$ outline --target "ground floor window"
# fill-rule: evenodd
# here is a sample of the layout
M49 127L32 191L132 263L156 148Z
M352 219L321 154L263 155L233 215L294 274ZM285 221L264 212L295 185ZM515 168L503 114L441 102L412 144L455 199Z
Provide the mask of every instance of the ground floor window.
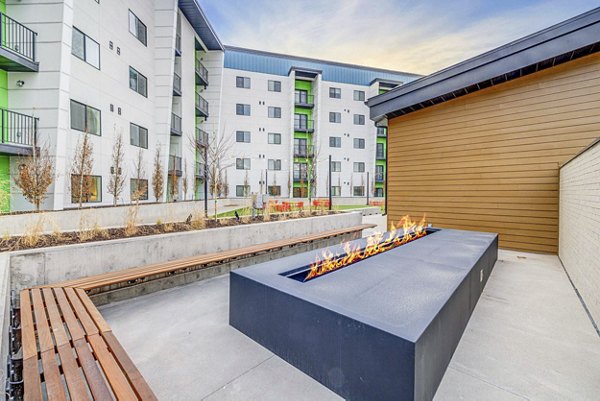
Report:
M377 197L384 197L384 189L382 188L375 188L375 191L374 196Z
M298 198L304 198L308 196L308 191L306 187L294 187L293 190L293 197Z
M132 201L143 200L148 200L148 179L136 179L132 178L130 181L130 195Z
M353 189L353 196L364 196L364 186L354 186Z
M244 185L236 185L236 197L247 197L250 192L250 186Z
M71 175L71 203L80 203L80 196L83 203L87 203L102 202L102 177L100 176L86 175L82 177L78 175Z
M268 191L269 195L274 196L280 196L281 194L281 186L277 186L273 185L272 186L268 186Z
M341 186L332 186L331 189L331 193L333 197L337 197L341 196Z

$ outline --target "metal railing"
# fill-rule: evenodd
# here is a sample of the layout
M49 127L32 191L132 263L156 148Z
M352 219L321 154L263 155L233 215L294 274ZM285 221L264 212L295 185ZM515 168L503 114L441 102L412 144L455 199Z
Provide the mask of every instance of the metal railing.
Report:
M32 146L36 143L37 123L38 119L34 117L20 113L4 109L0 109L1 113L1 143L25 146Z
M170 172L177 171L181 171L182 169L182 157L174 155L169 155L168 166L169 173Z
M196 162L196 164L195 173L196 177L204 177L206 171L205 164L200 162Z
M196 109L206 116L208 116L209 110L209 106L207 101L197 92L196 93Z
M181 77L176 73L174 73L174 79L173 90L179 95L181 95L182 91L181 84Z
M376 159L380 160L384 160L386 159L385 152L377 150L376 153Z
M377 136L380 137L387 137L387 128L385 127L377 127Z
M207 147L208 143L208 133L200 128L196 127L196 141L199 146Z
M208 71L200 61L199 59L196 59L195 66L195 71L199 78L203 81L202 83L206 85L208 84Z
M176 35L175 48L175 52L180 55L181 53L181 35L177 33Z
M178 136L182 135L182 118L173 113L172 112L171 125L171 133Z
M308 179L308 175L306 171L294 171L293 174L293 181L296 182L306 182Z
M35 45L37 33L4 14L5 13L0 13L0 45L1 47L17 54L30 61L35 62L36 50Z
M295 91L295 105L297 106L301 106L310 107L314 106L314 95L309 94L305 92L299 91Z
M302 119L301 119L296 116L294 120L294 130L297 131L311 132L314 131L314 120Z
M307 145L294 145L294 157L313 157L314 155L313 146Z
M381 183L379 182L384 182L385 176L383 172L378 172L376 173L375 174L375 182Z

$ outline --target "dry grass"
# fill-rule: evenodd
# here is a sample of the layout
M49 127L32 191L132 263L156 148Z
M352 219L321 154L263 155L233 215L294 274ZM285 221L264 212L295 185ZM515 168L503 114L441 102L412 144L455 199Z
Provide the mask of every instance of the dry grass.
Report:
M44 223L45 217L41 214L38 219L34 222L27 226L25 230L23 235L19 239L19 246L26 247L35 247L41 243L42 239L43 231L44 227Z
M125 236L129 237L138 234L138 220L137 218L139 207L138 205L133 205L129 207L129 208L125 217L124 232Z

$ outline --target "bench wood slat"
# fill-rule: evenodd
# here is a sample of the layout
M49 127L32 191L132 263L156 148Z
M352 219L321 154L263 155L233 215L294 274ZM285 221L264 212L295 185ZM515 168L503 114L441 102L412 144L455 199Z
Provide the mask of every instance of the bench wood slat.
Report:
M76 288L75 291L81 302L85 308L91 318L95 324L98 328L100 332L107 332L112 330L88 296L83 289Z
M58 307L54 298L54 294L52 290L53 289L45 288L42 291L46 305L49 318L50 322L51 331L54 336L56 342L56 346L58 347L65 344L69 344L69 340L64 326L61 317Z
M36 329L38 335L39 347L40 352L42 353L51 349L54 350L54 344L50 330L41 291L40 289L33 289L31 290Z
M24 395L24 401L38 401L43 399L42 395L42 391L39 367L37 356L24 359L23 364Z
M103 376L96 360L92 354L89 346L86 340L82 338L74 341L74 346L77 353L78 359L85 377L91 393L95 401L114 400L110 390Z
M42 399L42 393L40 373L39 368L37 347L30 294L30 290L22 290L20 293L20 305L23 355L24 401L37 401Z
M41 359L44 376L44 380L48 401L66 401L66 396L64 390L64 386L59 369L54 348L52 348L41 352Z
M74 342L77 340L84 338L84 332L80 325L80 324L73 312L72 308L67 299L65 291L63 288L54 288L53 290L61 310L71 338Z
M61 361L62 369L68 389L69 395L71 401L80 401L89 400L88 392L78 365L74 355L70 343L58 346L58 353Z
M98 329L94 322L81 302L79 298L76 294L74 289L68 287L64 289L66 294L69 300L78 319L83 327L85 331L86 336L94 335L98 333Z

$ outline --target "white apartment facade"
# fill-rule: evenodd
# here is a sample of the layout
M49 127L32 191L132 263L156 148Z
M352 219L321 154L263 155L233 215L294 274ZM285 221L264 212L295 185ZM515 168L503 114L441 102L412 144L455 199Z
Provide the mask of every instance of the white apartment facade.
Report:
M385 169L385 156L377 157L377 149L384 151L385 131L377 129L369 119L365 100L394 86L415 79L418 75L223 46L195 0L118 1L64 0L60 1L7 1L5 12L36 33L35 55L38 71L9 72L7 80L8 108L33 116L36 122L37 144L47 146L55 162L55 181L42 208L58 210L77 206L78 200L73 197L72 169L78 146L87 132L93 147L92 189L86 192L85 206L109 205L114 202L107 186L114 168L112 158L113 146L118 135L123 137L125 186L117 203L129 203L133 192L140 187L148 189L142 201L154 201L152 175L156 153L159 148L165 192L159 200L204 199L203 147L219 134L231 139L226 174L228 197L267 192L280 197L306 197L310 180L312 197L326 197L329 190L328 157L332 158L332 196L383 196ZM9 210L27 210L32 208L11 180ZM7 153L11 174L18 172L19 154L27 154L27 146L15 146ZM138 178L137 160L141 160L143 174Z

